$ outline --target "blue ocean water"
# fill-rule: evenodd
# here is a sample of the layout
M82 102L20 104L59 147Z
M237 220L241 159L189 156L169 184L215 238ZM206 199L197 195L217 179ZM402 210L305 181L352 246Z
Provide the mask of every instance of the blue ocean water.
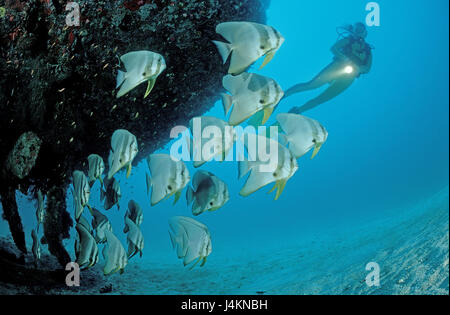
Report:
M368 42L375 47L373 68L370 73L362 76L343 94L304 115L321 121L329 133L328 140L314 161L305 156L299 160L299 170L288 183L282 197L277 201L264 189L246 198L238 195L245 181L238 181L237 162L208 163L202 169L210 171L228 184L231 198L225 207L213 213L206 213L196 218L210 229L214 249L205 267L190 273L172 250L168 233L168 219L174 215L192 216L184 197L174 206L170 200L151 208L146 194L145 173L149 171L145 162L136 167L128 180L123 173L118 176L123 191L119 212L115 207L107 213L119 238L126 244L126 237L122 234L124 214L130 199L136 200L144 209L143 231L146 243L143 258L133 258L129 264L147 270L162 270L162 265L179 275L203 277L213 283L203 290L191 289L187 293L240 293L239 288L217 284L219 271L228 272L224 277L231 279L236 277L228 267L232 265L245 265L254 260L263 266L265 262L276 270L280 267L295 271L301 263L304 274L286 272L280 276L286 281L314 280L311 275L323 273L323 277L338 264L346 267L361 262L361 268L393 244L398 247L417 237L421 221L415 221L414 229L405 228L401 236L384 241L367 235L383 235L391 227L423 214L422 202L439 193L446 195L448 209L449 139L449 34L448 1L438 0L432 2L399 0L395 1L378 1L381 8L381 26L369 28ZM365 20L367 1L349 0L344 2L327 0L307 1L277 0L271 2L267 23L281 32L286 41L271 63L261 71L257 70L261 61L250 70L274 78L285 90L297 83L308 81L332 60L330 49L337 39L336 27ZM20 210L28 236L35 225L34 204L21 195ZM291 107L301 105L321 92L317 90L295 95L282 102L276 113L287 112ZM168 291L146 291L146 282L142 280L141 292L152 293L166 292L183 293L178 287L183 280L159 283ZM368 245L352 251L352 255L345 255L342 242L358 242L368 236ZM289 252L290 247L309 252L303 259L273 260ZM99 183L95 184L90 204L100 209ZM334 285L317 280L318 292L329 293ZM221 104L217 103L208 115L224 118ZM268 280L262 286L269 290L278 286ZM2 236L8 233L6 222L0 222ZM68 204L73 214L72 199L69 193ZM448 236L448 213L442 217L446 223ZM188 163L191 176L196 172ZM115 281L126 281L118 276L114 276ZM67 241L68 248L72 248L73 241ZM248 265L248 275L255 271ZM168 153L169 145L160 151ZM284 293L281 288L271 293Z

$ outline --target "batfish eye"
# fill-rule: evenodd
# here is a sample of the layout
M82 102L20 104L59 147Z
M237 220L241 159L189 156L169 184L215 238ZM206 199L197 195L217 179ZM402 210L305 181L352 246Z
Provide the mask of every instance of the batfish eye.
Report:
M278 176L278 175L275 171L273 174L274 177Z
M213 202L210 202L210 206L213 206Z
M145 71L142 75L145 77L147 74Z
M264 50L265 48L265 46L263 45L259 47L261 48L260 49Z
M168 189L168 190L172 190L172 188L169 184Z
M265 102L262 98L260 101L260 104L264 104Z

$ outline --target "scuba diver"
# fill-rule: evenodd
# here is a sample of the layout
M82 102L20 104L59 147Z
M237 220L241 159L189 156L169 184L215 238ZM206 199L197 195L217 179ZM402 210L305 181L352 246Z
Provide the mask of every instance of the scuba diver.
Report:
M324 92L317 97L309 101L301 107L295 107L291 109L290 113L300 114L332 99L344 91L362 74L366 74L370 72L372 64L372 46L365 42L368 33L364 24L360 22L338 29L339 39L331 49L335 59L315 77L309 82L297 84L286 91L284 98L286 98L300 92L319 88L326 84L331 84Z

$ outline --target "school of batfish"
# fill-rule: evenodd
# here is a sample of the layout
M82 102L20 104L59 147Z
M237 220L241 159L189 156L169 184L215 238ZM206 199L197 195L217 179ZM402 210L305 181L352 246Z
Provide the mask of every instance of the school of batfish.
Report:
M144 220L143 210L137 202L130 200L124 218L123 233L127 234L128 251L125 249L113 231L112 225L105 214L89 205L90 191L96 180L100 182L102 200L105 211L117 206L122 196L119 182L113 176L125 168L127 179L131 174L132 164L139 151L136 137L128 131L120 129L115 131L112 136L107 175L102 178L106 168L102 157L96 154L88 155L88 176L78 170L73 172L73 197L77 236L75 242L76 263L83 269L93 267L99 260L99 245L103 243L104 276L118 272L122 273L131 258L138 254L142 257L144 245L144 238L140 227ZM228 74L223 79L223 86L230 94L221 94L225 115L230 112L228 122L215 117L199 117L202 128L213 126L219 128L223 133L230 132L227 136L211 140L215 149L214 154L208 158L195 160L194 167L198 168L217 157L223 161L225 157L232 148L237 138L230 126L236 126L259 114L264 125L285 94L275 80L257 74L244 72L260 58L265 56L261 68L267 65L284 42L283 36L272 27L248 22L226 22L218 25L215 31L227 41L214 41L225 65L229 60ZM316 156L322 146L327 139L328 133L319 122L301 115L284 113L276 117L280 132L278 141L264 137L266 146L276 146L278 156L275 171L263 173L260 166L268 162L249 156L238 164L239 179L250 173L239 195L245 197L274 182L271 192L276 190L275 201L280 197L288 181L298 170L297 159L313 150L312 159ZM191 178L188 169L183 161L177 161L167 154L152 154L146 158L150 174L146 174L147 193L152 207L174 196L174 204L180 199L183 189L187 186L186 199L194 216L222 208L230 198L227 184L212 173L200 170ZM170 241L179 259L183 260L184 266L203 266L212 251L211 236L207 226L189 217L177 216L169 220ZM158 77L166 68L164 56L150 51L133 51L120 57L124 69L119 71L117 77L117 98L122 97L142 83L148 83L144 98L150 94ZM32 251L37 265L41 255L40 245L37 235L45 215L44 198L40 190L37 194L37 215L38 227L32 231L33 244ZM250 141L257 142L262 135L246 134ZM86 218L85 207L92 218L91 225Z

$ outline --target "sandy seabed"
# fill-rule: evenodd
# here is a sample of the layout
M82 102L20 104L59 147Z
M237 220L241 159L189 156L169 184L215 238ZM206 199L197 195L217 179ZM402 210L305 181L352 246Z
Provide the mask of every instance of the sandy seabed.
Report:
M102 274L102 263L82 273L81 286L77 288L70 288L63 286L56 288L11 285L0 282L0 294L100 294L102 288L112 285L112 290L109 294L215 294L223 295L232 294L288 294L292 295L319 294L449 294L449 203L447 187L428 201L412 209L406 209L388 218L372 222L369 226L359 226L352 231L334 231L324 235L318 235L311 239L280 248L268 247L250 255L236 254L232 256L215 252L214 263L209 262L205 267L191 270L182 267L180 262L169 264L160 264L143 259L135 259L131 261L122 275L116 274L106 278ZM368 262L376 262L380 267L380 287L369 287L365 280L368 273L365 269ZM46 254L44 260L51 266L57 263Z

